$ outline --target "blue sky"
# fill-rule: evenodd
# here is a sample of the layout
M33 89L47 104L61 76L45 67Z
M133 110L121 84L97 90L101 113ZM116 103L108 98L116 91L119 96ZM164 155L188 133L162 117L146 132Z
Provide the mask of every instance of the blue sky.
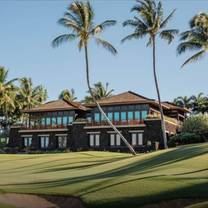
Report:
M65 28L57 24L57 20L62 16L71 1L57 0L18 0L14 1L8 0L1 0L0 3L0 65L4 66L9 69L9 77L31 77L35 85L41 84L48 89L49 100L56 99L61 90L65 88L74 88L79 99L81 99L85 96L87 88L85 75L84 54L78 52L76 41L75 43L63 45L55 49L51 47L51 41L58 35L67 32ZM152 65L151 48L146 48L146 39L140 40L135 40L121 44L120 41L123 37L131 32L131 28L123 28L121 25L123 21L134 16L129 12L135 1L131 0L91 0L96 14L95 18L97 23L107 19L115 19L119 23L105 32L102 37L112 42L119 52L117 56L113 56L108 52L103 49L92 44L90 46L90 52L91 82L94 83L98 81L109 82L111 88L115 89L115 93L131 90L151 98L156 98L156 93L152 73ZM198 63L189 65L183 69L180 68L181 63L192 53L181 56L176 56L176 49L178 42L178 37L173 44L169 45L162 41L158 41L157 46L157 66L162 97L163 100L171 100L175 97L181 95L190 95L202 92L208 95L208 59L206 57ZM177 8L175 16L169 25L170 28L177 28L183 31L188 29L188 22L191 17L201 11L207 12L208 4L208 0L163 0L165 14L168 14L172 9Z

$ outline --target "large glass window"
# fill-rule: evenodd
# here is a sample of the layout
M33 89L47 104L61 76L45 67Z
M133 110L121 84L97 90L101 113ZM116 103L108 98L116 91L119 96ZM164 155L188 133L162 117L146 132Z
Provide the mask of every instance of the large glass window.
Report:
M73 116L69 116L68 119L68 123L72 123L73 121Z
M108 112L107 115L110 121L114 120L113 119L113 113L112 112Z
M46 120L46 124L47 126L51 125L51 118L47 117Z
M30 137L25 137L24 140L24 146L26 147L30 147L32 144L32 138Z
M58 147L62 149L66 148L67 146L67 136L59 136L57 137L58 139Z
M119 121L120 117L119 119L119 112L114 112L114 121Z
M63 125L67 125L68 123L68 118L69 117L65 116L63 118Z
M133 120L133 112L129 111L131 112L128 112L128 120Z
M110 146L120 146L121 144L121 139L119 135L114 133L112 134L110 134Z
M140 111L135 111L135 120L140 120Z
M142 120L147 118L147 111L143 111L142 110L141 115Z
M127 117L126 112L121 112L121 119L122 121L126 121L127 119Z
M95 112L94 117L95 122L100 122L100 113L96 113Z
M57 122L56 121L56 117L52 117L51 122L52 122L52 126L55 126Z
M45 126L45 118L41 118L41 125L44 126Z
M45 149L48 148L49 144L49 137L47 136L41 136L40 139L40 144L41 148Z
M60 125L62 124L62 117L57 117L57 124Z

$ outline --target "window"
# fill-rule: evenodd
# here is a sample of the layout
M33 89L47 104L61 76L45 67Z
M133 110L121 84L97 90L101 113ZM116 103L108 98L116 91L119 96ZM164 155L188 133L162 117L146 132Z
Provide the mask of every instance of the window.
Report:
M100 146L100 135L98 134L90 134L89 137L89 143L91 147L96 147Z
M106 121L106 119L102 113L101 116L101 121Z
M112 112L108 112L107 115L110 121L114 120L113 119L113 113Z
M51 120L48 116L46 119L46 124L47 126L51 125Z
M147 111L143 111L142 110L141 115L142 120L147 118Z
M114 133L115 134L110 134L110 146L120 146L121 144L121 139L119 135Z
M73 116L69 116L68 119L68 123L72 123L73 121Z
M133 112L128 112L128 120L133 120Z
M57 117L57 124L60 125L62 124L62 117L58 116L60 117Z
M58 141L58 148L63 149L67 147L67 136L59 136L57 137Z
M55 126L57 122L56 121L56 117L52 117L51 122L52 122L52 126Z
M63 125L67 125L68 123L68 118L69 117L65 116L63 118Z
M126 121L127 119L126 112L121 112L121 119L122 121Z
M100 113L96 113L95 112L94 117L95 122L100 122Z
M140 120L140 111L135 111L135 120Z
M119 121L119 112L114 112L114 121Z
M32 144L32 138L30 137L24 137L24 146L26 147L30 147Z
M47 136L41 136L40 139L40 144L41 148L45 149L48 148L49 144L49 137Z
M132 133L132 145L134 146L143 145L143 133Z
M45 118L41 118L41 125L44 126L45 126Z

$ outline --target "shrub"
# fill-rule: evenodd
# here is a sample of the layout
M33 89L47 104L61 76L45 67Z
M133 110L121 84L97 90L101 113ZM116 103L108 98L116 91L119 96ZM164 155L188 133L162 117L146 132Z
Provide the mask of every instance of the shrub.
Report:
M181 130L182 133L192 133L203 134L208 133L208 115L204 115L200 114L200 115L191 116L186 119L183 124Z
M197 143L203 142L205 141L203 137L202 138L199 134L193 133L187 133L189 132L185 133L184 132L173 136L172 136L168 142L168 146L170 147L174 147L178 145L182 145L186 144Z

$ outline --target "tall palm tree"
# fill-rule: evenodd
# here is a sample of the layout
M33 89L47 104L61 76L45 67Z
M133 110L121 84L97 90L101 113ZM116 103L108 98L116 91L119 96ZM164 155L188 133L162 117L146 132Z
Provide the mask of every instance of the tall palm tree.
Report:
M183 68L186 64L198 61L200 59L205 56L205 55L208 51L208 14L204 13L200 13L192 18L189 25L190 29L189 30L182 33L181 36L180 40L181 42L178 47L177 50L178 54L181 54L186 52L187 51L197 51L197 52L185 61L182 66Z
M94 96L96 99L97 100L101 100L99 99L106 98L112 96L113 91L115 90L111 89L108 89L109 85L109 83L106 83L105 85L101 82L97 82L99 83L95 83L93 88L92 89ZM93 102L93 99L91 95L89 96L85 96L84 102L86 103L90 103ZM89 91L88 92L89 94Z
M7 71L4 67L0 67L0 111L5 119L4 123L5 122L8 123L9 121L9 116L15 111L16 107L18 104L16 101L17 88L15 87L14 82L18 79L14 79L7 81L8 77L8 69Z
M59 99L63 99L71 102L77 100L77 96L76 98L74 89L69 89L71 90L65 89L60 93L59 98Z
M205 94L201 92L202 93L197 94L199 95L193 96L192 95L193 105L193 112L200 113L204 113L204 109L207 103L207 97L203 95Z
M159 105L159 107L161 115L161 123L163 135L164 148L167 148L167 139L165 129L165 124L163 110L162 106L158 81L156 69L156 43L157 37L159 37L164 40L168 41L169 45L172 42L176 34L178 34L178 30L174 29L165 29L168 23L173 16L175 11L174 9L165 19L164 17L162 3L160 2L157 4L155 0L137 0L137 5L134 6L131 11L133 11L137 13L138 17L136 16L132 19L127 20L123 24L123 26L129 26L133 27L134 31L133 33L125 37L122 41L123 42L127 40L136 39L140 39L146 36L148 36L149 40L147 44L147 46L152 46L153 66L153 70L155 85L156 88Z
M91 39L95 40L97 44L102 46L113 54L115 55L117 52L115 48L107 41L97 36L101 33L107 28L116 24L116 21L112 20L107 20L98 25L94 25L94 13L92 8L89 2L74 1L68 8L63 18L59 19L59 23L71 31L71 33L65 34L59 36L53 40L53 46L57 46L65 42L70 42L73 40L78 39L78 47L80 51L83 47L84 49L86 65L86 71L87 83L90 94L92 97L94 102L97 106L99 110L109 124L114 130L118 134L134 155L136 154L132 147L124 137L117 129L112 123L104 112L94 96L93 92L90 85L89 70L88 44Z
M18 95L18 99L20 102L23 110L27 109L31 109L33 107L42 104L45 100L46 102L47 97L47 93L46 89L45 89L40 85L36 87L33 87L33 84L31 78L21 78L20 81L20 87Z
M188 109L192 109L193 103L193 96L190 97L186 96L180 96L178 97L173 100L173 103L180 107L186 108Z

